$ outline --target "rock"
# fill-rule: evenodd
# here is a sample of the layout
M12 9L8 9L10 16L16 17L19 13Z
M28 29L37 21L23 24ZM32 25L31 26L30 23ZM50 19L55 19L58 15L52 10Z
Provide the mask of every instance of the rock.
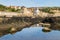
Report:
M14 27L11 27L9 30L10 33L15 32L18 30Z
M46 27L45 27L41 30L44 32L50 32L52 30L50 28Z

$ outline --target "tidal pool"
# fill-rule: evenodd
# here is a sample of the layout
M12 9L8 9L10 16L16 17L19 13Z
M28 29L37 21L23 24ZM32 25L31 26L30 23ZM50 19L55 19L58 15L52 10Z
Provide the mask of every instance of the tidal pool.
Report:
M20 31L17 32L13 34L7 34L0 37L0 40L60 40L60 31L54 30L48 31L50 32L42 31L43 27L34 25L28 28L24 28Z

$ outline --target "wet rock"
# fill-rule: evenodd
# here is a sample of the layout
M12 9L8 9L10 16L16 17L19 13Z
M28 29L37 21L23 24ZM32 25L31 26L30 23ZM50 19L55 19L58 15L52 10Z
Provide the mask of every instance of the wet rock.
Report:
M41 30L44 32L50 32L52 30L50 28L46 27L45 27Z
M8 32L12 33L17 31L18 30L14 27L12 27L8 29Z

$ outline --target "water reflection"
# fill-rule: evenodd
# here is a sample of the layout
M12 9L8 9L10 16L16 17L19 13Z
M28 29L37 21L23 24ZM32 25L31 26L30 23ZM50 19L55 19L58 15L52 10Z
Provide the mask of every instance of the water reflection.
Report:
M14 33L7 33L5 32L3 33L3 32L0 32L0 40L60 40L60 31L55 31L54 28L51 27L42 27L41 25L37 25L37 24L33 25L31 27L25 28L20 31L17 32L16 33L14 32ZM60 30L58 28L56 29L57 30L57 29ZM57 26L58 27L58 26Z

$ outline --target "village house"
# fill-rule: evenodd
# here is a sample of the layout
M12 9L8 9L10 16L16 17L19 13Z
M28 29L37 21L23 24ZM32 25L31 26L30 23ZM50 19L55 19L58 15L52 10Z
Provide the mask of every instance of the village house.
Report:
M22 8L23 12L22 11L23 16L33 16L32 8L27 8L23 6Z
M9 6L10 8L14 8L15 10L20 9L22 8L19 6Z

